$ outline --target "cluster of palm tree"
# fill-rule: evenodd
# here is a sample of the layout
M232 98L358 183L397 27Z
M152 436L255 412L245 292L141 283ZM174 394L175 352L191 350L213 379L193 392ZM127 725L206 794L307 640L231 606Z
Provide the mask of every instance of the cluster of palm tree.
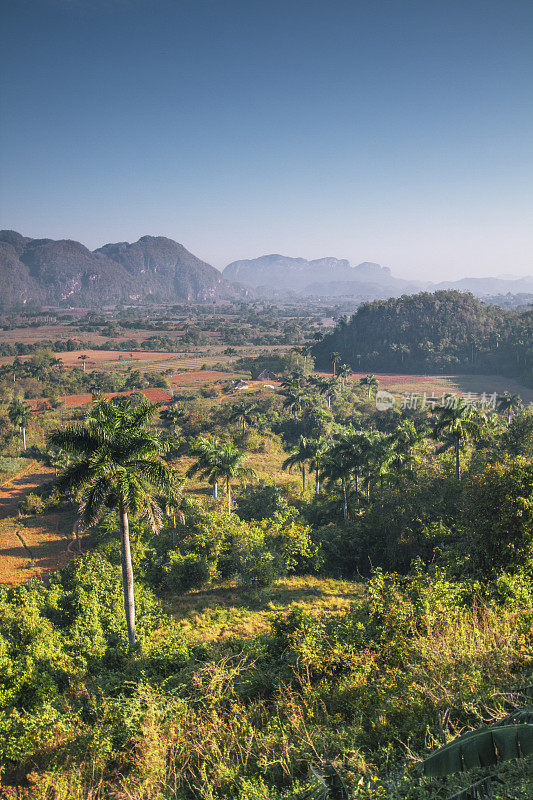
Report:
M331 409L331 402L339 388L345 388L347 379L352 373L351 368L345 364L337 365L338 361L333 360L334 372L333 376L329 378L314 375L306 376L303 372L293 371L283 380L279 394L284 397L283 407L291 412L296 420L306 407L310 407L313 403L313 394L326 396L328 408ZM367 390L369 400L372 392L378 388L378 379L372 374L360 379L359 386ZM335 356L339 354L331 354Z
M243 480L256 478L256 472L244 463L247 457L245 453L237 448L230 442L221 442L217 439L211 440L201 437L189 453L196 459L187 472L187 477L191 477L197 474L206 479L212 487L214 499L218 498L218 487L221 482L224 486L227 496L228 512L231 512L231 485L234 480Z
M343 496L343 509L345 520L349 517L349 498L354 496L358 506L363 498L368 502L375 487L383 488L385 482L390 483L413 474L416 453L426 438L430 436L439 443L436 452L441 454L452 448L455 455L455 474L458 481L461 476L461 450L468 441L477 439L486 420L472 405L463 400L443 405L437 409L432 428L427 424L417 425L411 420L404 420L393 433L386 433L372 429L360 430L350 426L339 428L329 439L302 437L282 465L284 469L300 468L302 476L302 492L306 487L306 471L315 473L315 490L319 493L322 478L330 485L340 484Z
M346 381L352 372L351 368L347 364L343 364L335 370L333 377L328 378L314 375L306 376L302 371L294 371L287 375L282 382L279 393L283 398L283 408L288 410L296 420L305 410L314 404L314 396L318 395L325 396L327 400L328 409L331 409L331 402L338 390L346 386ZM368 388L369 398L372 390L377 388L378 382L374 375L369 375L360 380L359 385Z
M422 443L427 433L426 429L416 427L412 420L403 422L392 435L373 430L358 430L352 427L345 427L337 431L330 439L302 437L282 465L284 469L300 468L302 477L302 492L306 487L306 470L315 474L315 491L319 494L322 480L331 486L340 484L343 498L343 514L345 519L349 518L349 498L354 497L358 506L363 498L370 500L372 489L377 483L382 488L385 480L390 481L411 473L414 465L416 447Z
M32 413L30 406L21 399L16 397L10 403L8 407L8 417L14 427L18 426L23 442L23 449L26 450L26 429Z

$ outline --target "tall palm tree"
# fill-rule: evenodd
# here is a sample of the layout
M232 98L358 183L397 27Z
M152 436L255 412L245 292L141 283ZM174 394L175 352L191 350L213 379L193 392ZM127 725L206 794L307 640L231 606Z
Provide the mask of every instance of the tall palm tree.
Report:
M371 476L370 462L372 443L376 433L374 432L357 430L350 427L345 429L336 435L334 444L329 454L331 458L345 464L348 468L348 476L353 479L356 496L359 499L359 483L362 478L366 487L367 497L369 497Z
M302 436L299 440L297 447L293 449L286 460L282 463L282 468L291 470L295 466L300 468L302 477L302 492L305 493L306 483L306 466L310 467L316 455L316 448L312 442L316 441L308 439Z
M334 484L340 480L342 489L343 501L343 515L345 522L349 519L348 496L349 481L353 468L353 464L345 450L336 443L331 446L325 453L322 458L322 476L327 479L330 484Z
M385 477L389 476L393 465L397 456L392 439L389 435L376 431L374 431L369 439L368 458L368 470L367 497L370 497L370 485L373 480L379 480L382 490Z
M342 364L338 370L338 375L342 381L342 385L344 388L346 384L346 380L352 372L352 370L350 366L346 364Z
M219 454L219 461L218 468L220 477L224 479L226 486L226 490L228 501L228 512L231 512L231 483L233 479L237 479L242 480L248 478L256 478L256 471L251 467L245 466L243 462L247 459L246 453L234 447L231 443L227 443L222 448Z
M522 400L519 394L512 394L507 391L498 398L497 410L508 414L508 424L510 424L513 415L522 405Z
M368 389L368 399L370 400L372 390L377 390L379 383L378 379L376 378L374 374L367 374L365 377L360 379L359 385Z
M319 390L321 394L325 394L327 399L328 409L331 409L331 400L338 388L338 379L335 375L333 377L324 379Z
M259 405L243 400L241 402L233 406L231 410L230 421L234 421L239 422L242 426L242 435L244 436L247 425L251 427L257 420L260 413Z
M451 448L455 450L455 478L460 481L460 453L461 445L471 437L476 437L479 432L481 423L476 409L461 398L456 403L445 405L438 410L439 416L436 422L433 433L435 440L442 439L442 443L436 452L441 453Z
M218 496L218 484L219 480L217 456L221 446L216 438L214 441L204 438L200 438L190 452L190 455L196 458L195 462L188 470L186 474L190 478L197 474L206 479L213 489L213 496L216 500Z
M414 454L424 441L428 432L425 427L417 427L412 420L404 420L393 433L391 438L391 442L394 454L391 463L393 469L397 476L401 474L412 474L412 468L415 456Z
M167 500L165 507L165 513L172 521L172 540L173 548L175 549L177 545L177 540L176 519L181 525L185 525L185 516L181 508L183 486L185 482L183 478L176 478L175 490L171 496Z
M326 395L328 404L328 408L331 408L331 397L336 388L338 383L338 378L334 377L328 379L321 376L311 376L308 381L308 384L314 388L320 395Z
M309 464L309 469L315 473L315 490L316 494L320 494L320 485L322 464L329 447L329 442L323 437L308 439L308 447L312 455Z
M312 351L312 347L314 347L310 344L308 344L301 347L301 353L304 357L304 363L303 367L304 373L307 373L307 360L310 355Z
M78 360L82 361L83 368L83 372L86 372L86 362L89 358L89 356L85 354L83 354L78 357Z
M162 460L167 446L162 437L150 425L160 407L159 403L135 402L129 398L119 403L99 397L93 404L84 423L52 432L47 439L48 445L65 451L74 457L73 462L62 471L55 481L59 489L79 492L80 521L83 526L94 525L106 511L113 509L118 512L121 532L121 553L125 616L130 650L135 644L135 604L129 534L129 519L136 518L146 521L153 531L158 531L162 524L162 510L157 495L170 500L176 493L176 473Z
M31 416L32 411L29 405L19 398L14 398L8 406L8 416L10 420L15 427L18 425L23 441L23 449L26 450L26 428Z
M341 355L337 352L332 352L330 357L331 357L333 368L333 375L335 378L336 374L336 366L339 361L340 361L341 357Z

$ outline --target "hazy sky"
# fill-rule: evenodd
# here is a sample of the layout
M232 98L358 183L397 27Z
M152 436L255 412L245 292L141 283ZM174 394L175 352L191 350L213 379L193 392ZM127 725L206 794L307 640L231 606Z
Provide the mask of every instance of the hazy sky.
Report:
M14 228L31 237L76 238L92 248L109 241L134 240L146 233L170 236L215 266L271 252L310 258L332 256L380 262L406 278L446 279L468 275L533 274L533 0L101 0L0 0L3 22L1 61L1 227Z

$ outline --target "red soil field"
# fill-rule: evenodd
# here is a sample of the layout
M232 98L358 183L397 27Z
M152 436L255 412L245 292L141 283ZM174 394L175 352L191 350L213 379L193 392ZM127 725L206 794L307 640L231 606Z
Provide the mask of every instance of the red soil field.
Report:
M158 388L147 388L149 389L127 391L110 393L103 393L103 396L107 398L127 396L139 391L151 402L160 402L164 403L171 399L171 393L164 389ZM76 407L91 404L93 394L78 394L76 395L68 395L61 398L64 403L65 407ZM27 401L33 410L39 409L46 400L40 399L31 399Z

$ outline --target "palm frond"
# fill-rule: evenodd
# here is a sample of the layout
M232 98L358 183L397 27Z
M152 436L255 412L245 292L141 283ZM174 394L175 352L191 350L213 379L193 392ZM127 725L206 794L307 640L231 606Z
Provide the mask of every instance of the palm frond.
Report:
M79 488L86 484L91 478L91 463L89 459L82 459L66 466L55 479L56 486L61 491L66 491Z
M95 430L90 430L85 426L70 426L63 429L52 431L47 437L47 444L73 454L83 456L87 456L93 453L102 445L103 437Z
M80 517L85 528L95 524L102 515L108 505L109 495L109 483L103 476L91 484L84 493L80 507Z

